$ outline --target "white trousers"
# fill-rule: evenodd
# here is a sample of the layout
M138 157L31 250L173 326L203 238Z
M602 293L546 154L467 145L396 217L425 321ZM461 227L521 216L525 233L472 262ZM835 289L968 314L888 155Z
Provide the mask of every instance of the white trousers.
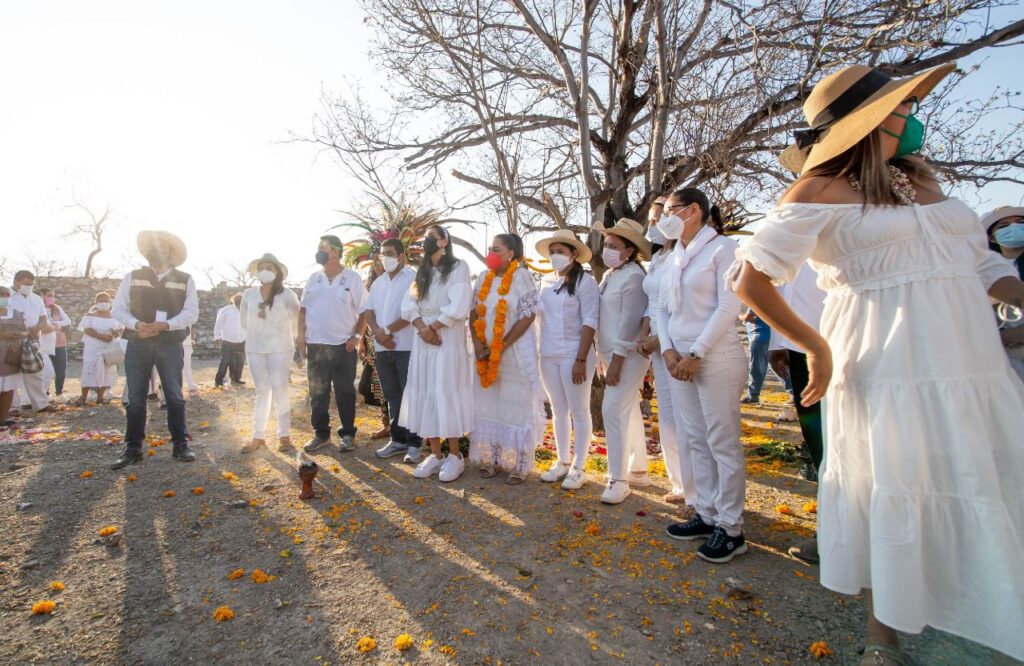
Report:
M293 357L292 352L278 352L276 353L250 353L246 355L254 385L256 395L255 399L253 435L253 439L264 439L272 402L276 410L278 438L290 436L290 402L288 386L289 373Z
M685 435L685 426L682 416L673 399L672 384L678 381L670 376L660 352L655 352L652 356L652 361L657 399L658 413L659 438L667 474L674 494L685 496L687 505L694 506L696 501L696 493L693 466Z
M542 383L552 409L552 418L559 463L570 465L570 445L573 445L572 466L584 470L593 431L593 423L590 411L590 404L592 380L596 369L596 355L592 349L588 355L584 382L578 385L573 383L572 374L575 358L540 357L540 366Z
M646 438L640 404L640 391L650 362L648 358L636 353L632 353L622 361L620 381L616 386L606 386L602 406L602 413L605 429L609 479L613 481L628 481L629 473L647 473ZM601 357L601 363L606 370L613 359L611 354Z
M734 347L713 351L703 359L697 377L691 381L672 380L672 396L676 410L682 415L695 478L696 494L695 510L706 523L723 527L730 536L737 536L741 530L745 491L745 462L740 437L740 394L745 384L747 372L747 361L741 345L737 343Z
M193 345L183 345L183 380L182 387L191 392L199 389L194 379L191 363L193 352Z
M23 403L26 399L33 409L37 411L46 407L49 403L47 392L48 386L54 375L52 364L47 354L42 354L44 367L39 373L21 373L23 389L20 396Z

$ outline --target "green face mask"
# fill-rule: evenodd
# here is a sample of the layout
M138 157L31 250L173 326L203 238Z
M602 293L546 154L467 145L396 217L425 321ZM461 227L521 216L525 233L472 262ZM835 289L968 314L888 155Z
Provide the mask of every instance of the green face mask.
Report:
M906 120L902 134L898 135L883 128L882 131L891 136L900 140L894 157L902 157L917 153L923 147L924 125L913 113L905 115L894 112L893 114Z

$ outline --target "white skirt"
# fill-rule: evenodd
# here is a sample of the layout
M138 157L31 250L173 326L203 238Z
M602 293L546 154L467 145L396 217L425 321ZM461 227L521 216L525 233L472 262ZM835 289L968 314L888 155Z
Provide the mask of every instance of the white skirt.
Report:
M440 346L427 344L418 335L414 340L410 358L408 377L400 411L399 425L424 438L458 438L471 430L473 421L473 365L469 349L466 324L464 320L439 331L442 342Z
M16 373L6 376L0 377L0 393L11 391L17 391L22 389L23 385L20 373Z
M117 365L106 366L103 359L103 353L107 348L86 347L83 351L82 371L81 384L82 388L110 388L116 380L117 374Z

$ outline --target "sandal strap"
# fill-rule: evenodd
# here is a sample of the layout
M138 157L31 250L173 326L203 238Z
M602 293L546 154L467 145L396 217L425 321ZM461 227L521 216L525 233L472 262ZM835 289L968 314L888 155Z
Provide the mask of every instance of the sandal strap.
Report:
M913 662L907 654L900 649L882 644L867 644L864 648L864 655L860 662L861 666L912 666Z

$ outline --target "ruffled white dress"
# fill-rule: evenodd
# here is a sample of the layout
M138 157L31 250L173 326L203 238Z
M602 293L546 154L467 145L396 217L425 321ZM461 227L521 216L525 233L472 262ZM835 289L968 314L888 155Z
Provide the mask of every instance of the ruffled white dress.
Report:
M425 438L460 437L472 429L473 399L472 358L469 345L467 322L472 297L468 266L460 259L446 278L442 278L439 271L435 270L426 298L418 300L414 292L415 284L402 302L402 317L410 322L420 317L428 325L439 319L447 325L439 331L442 343L439 347L425 343L419 335L415 337L410 357L409 372L400 412L399 425Z
M819 487L818 536L823 586L851 595L872 587L875 613L880 621L900 631L916 633L928 625L1024 659L1024 389L1004 355L986 292L999 278L1017 276L1012 267L989 249L975 213L956 198L934 204L891 207L851 205L784 204L771 211L737 256L778 281L791 281L807 257L828 294L820 328L833 353L834 373L825 402L827 452Z
M81 383L82 388L111 388L117 379L117 365L107 365L103 357L105 351L119 350L117 337L109 342L104 342L88 335L83 335L82 339L83 349ZM84 332L88 328L104 334L121 331L124 327L118 320L112 317L102 317L88 314L81 320L78 330Z
M533 469L536 447L543 438L546 417L543 405L544 395L540 380L538 344L535 325L531 325L517 341L503 352L496 382L485 389L475 373L475 410L470 449L470 461L477 464L494 464L500 469L526 476ZM526 268L519 268L513 278L509 293L505 298L508 305L503 335L518 321L537 314L539 307L538 290ZM486 329L488 344L492 339L497 303L501 297L498 293L500 277L495 277L486 300ZM477 306L479 290L486 272L480 276L474 289L473 308Z

